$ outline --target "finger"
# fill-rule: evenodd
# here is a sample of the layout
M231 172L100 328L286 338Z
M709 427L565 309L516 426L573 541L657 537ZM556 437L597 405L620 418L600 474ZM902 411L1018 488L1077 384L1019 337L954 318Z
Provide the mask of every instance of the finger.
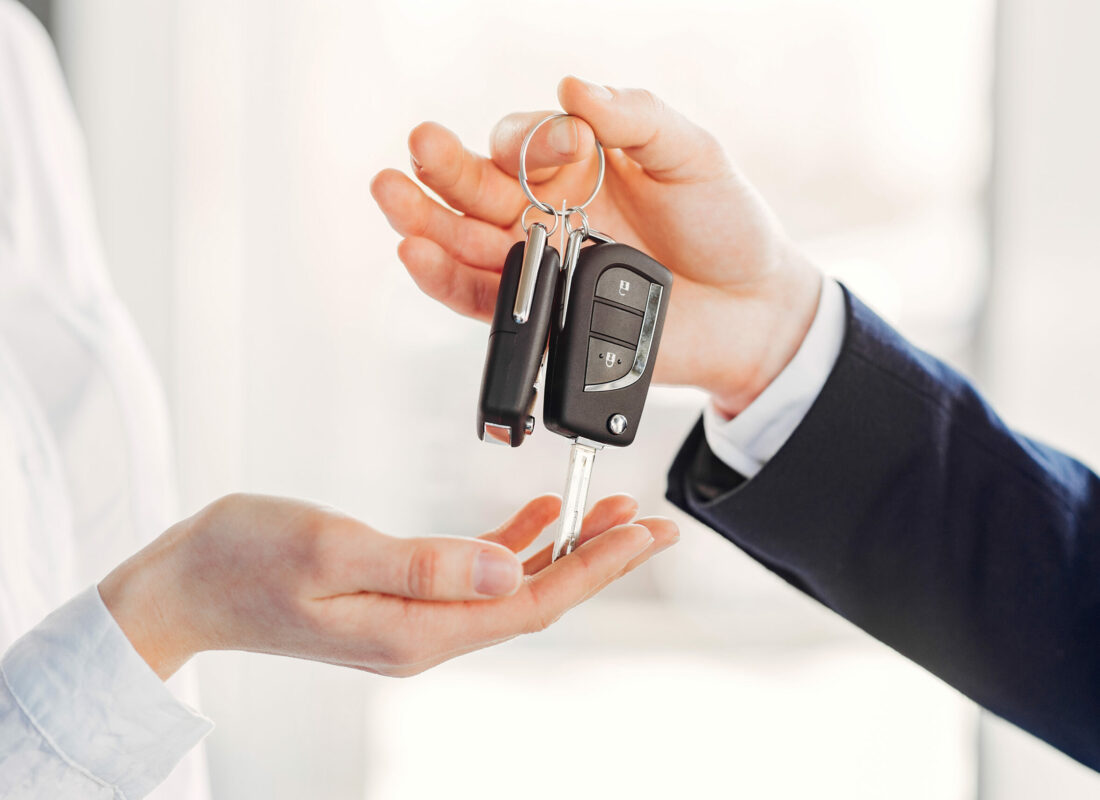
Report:
M486 322L493 317L500 280L500 274L468 266L456 260L434 241L422 238L410 238L402 241L398 247L398 256L420 289L426 294L442 303L458 313Z
M427 196L412 180L398 170L386 169L376 175L370 186L372 195L392 227L402 236L428 238L438 243L456 259L472 266L499 271L512 239L503 229L479 219L458 215Z
M669 548L678 542L680 537L678 526L671 519L660 517L650 517L637 520L635 524L644 525L649 529L654 538L654 542L640 554L633 559L618 573L605 583L595 588L588 597L595 595L609 584L629 573L659 553Z
M564 110L585 120L605 148L618 148L655 178L664 181L691 181L712 177L716 169L725 167L725 159L720 147L710 134L665 104L649 91L640 89L615 89L587 82L570 75L558 84L558 98Z
M578 539L578 546L613 527L630 522L637 513L638 505L637 501L628 495L620 494L605 498L596 503L585 516ZM553 548L552 544L544 548L524 562L524 572L530 576L539 572L551 563Z
M529 183L540 183L551 179L562 165L583 161L595 154L594 136L590 127L582 120L564 117L549 122L538 129L527 150L526 163ZM518 177L520 151L523 140L536 124L554 111L512 113L497 122L490 136L490 152L494 164L507 175Z
M510 619L513 626L518 624L523 632L532 632L544 629L557 620L568 610L582 601L608 582L651 545L654 539L648 528L637 524L628 524L613 528L595 537L575 550L567 557L560 559L528 579L513 601L522 612L522 619Z
M464 147L456 134L435 122L425 122L413 129L409 137L409 147L415 176L434 191L453 208L463 213L502 227L513 225L528 202L514 177L504 172L489 159L474 153Z
M379 533L350 519L346 524L329 526L321 535L317 546L324 596L353 593L370 592L418 600L447 601L473 600L514 595L522 583L522 567L517 556L505 547L495 543L459 537L396 538Z
M529 502L507 521L496 529L479 537L483 541L493 542L504 546L515 552L520 552L538 537L540 533L559 516L561 505L561 498L556 495L544 495Z
M372 608L372 625L389 618L393 621L384 623L386 628L415 630L419 634L389 656L387 674L411 674L426 666L526 633L544 629L568 610L609 582L652 545L654 538L647 527L635 524L615 527L588 541L567 558L561 559L527 581L514 596L491 601L447 604L439 603L401 602L393 598L384 598ZM352 628L361 623L364 615L358 607L344 615L353 621Z

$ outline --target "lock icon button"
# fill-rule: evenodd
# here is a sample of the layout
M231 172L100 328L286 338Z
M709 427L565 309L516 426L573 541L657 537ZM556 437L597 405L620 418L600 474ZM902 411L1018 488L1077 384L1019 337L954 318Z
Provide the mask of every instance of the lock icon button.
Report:
M589 342L588 355L585 379L585 383L589 385L606 383L623 377L629 373L633 365L636 351L623 345L596 338L590 337Z
M643 313L646 307L649 293L650 281L646 280L631 270L624 267L611 267L603 272L597 281L595 295L599 298L608 300L633 309Z

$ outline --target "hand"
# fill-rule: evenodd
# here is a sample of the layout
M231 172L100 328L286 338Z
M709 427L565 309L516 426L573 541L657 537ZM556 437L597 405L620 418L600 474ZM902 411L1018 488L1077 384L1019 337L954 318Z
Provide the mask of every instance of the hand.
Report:
M561 108L576 118L559 119L540 128L528 151L529 178L537 197L553 205L581 202L592 189L595 171L594 133L606 149L607 173L603 189L587 211L594 227L653 256L675 272L675 282L654 377L658 382L696 385L711 392L720 411L732 416L748 405L794 356L813 319L821 286L821 274L793 246L762 199L729 161L718 141L644 90L604 88L569 76L558 85ZM423 123L409 135L413 173L461 215L430 199L414 182L398 170L384 170L372 182L372 195L403 240L398 248L399 257L423 291L461 313L487 321L493 312L500 272L508 247L522 236L520 217L528 203L516 179L522 137L549 111L507 115L492 131L489 159L465 150L455 135L436 123Z
M561 500L553 495L532 500L500 528L477 539L442 537L404 539L387 536L342 513L298 501L260 496L232 495L217 501L170 530L111 573L98 587L104 602L138 652L163 679L172 674L196 652L214 649L236 649L285 655L338 664L392 676L412 675L457 655L547 627L569 609L678 539L677 527L668 519L650 518L631 523L638 506L630 496L613 496L596 503L583 522L580 548L551 565L549 547L521 563L517 556L559 515Z

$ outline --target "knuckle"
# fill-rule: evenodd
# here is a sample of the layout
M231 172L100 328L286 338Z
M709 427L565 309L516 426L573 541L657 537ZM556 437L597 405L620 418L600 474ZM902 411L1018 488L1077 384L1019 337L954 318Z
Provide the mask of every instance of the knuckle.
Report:
M417 210L409 223L409 234L413 236L432 239L432 219L429 207L426 202L421 202L421 198L417 198Z
M557 609L546 609L540 608L533 614L530 622L529 633L539 633L546 630L559 620L564 613L564 611Z
M470 180L470 198L468 206L471 209L481 209L490 214L495 214L491 210L494 204L492 189L491 175L487 162L479 158L474 162L474 172ZM510 221L505 214L504 218L495 218L487 217L488 221L503 224Z
M719 139L713 133L701 128L697 128L698 144L696 150L707 159L711 161L719 161L724 160L725 156L724 148Z
M539 633L547 629L563 616L565 609L546 601L545 597L540 597L536 589L532 585L531 612L528 616L522 630L526 633Z
M500 284L494 285L489 282L479 281L474 283L473 288L473 306L475 310L479 310L486 309L491 311L494 307L496 302L496 295Z
M424 644L410 640L403 640L389 643L377 659L382 669L386 670L388 674L402 673L409 675L422 671L426 667L417 667L430 657Z
M648 89L640 89L637 96L640 105L656 117L664 113L666 109L666 105L660 97Z
M409 597L418 598L429 598L433 596L438 582L439 555L433 547L422 544L414 545L409 561L406 579L406 588Z
M213 501L200 511L199 515L205 518L215 518L224 514L229 514L242 507L245 503L248 496L244 493L240 492L235 492L223 496Z
M458 270L453 270L445 277L445 284L441 286L440 299L447 304L454 304L462 299L462 292L464 288L462 280Z

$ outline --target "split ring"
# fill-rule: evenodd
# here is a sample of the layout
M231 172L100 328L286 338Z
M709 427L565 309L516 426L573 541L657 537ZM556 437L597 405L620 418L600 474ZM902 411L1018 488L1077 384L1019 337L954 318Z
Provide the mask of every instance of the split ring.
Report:
M551 120L571 116L564 113L554 113L544 118L534 125L526 135L521 146L519 158L519 171L518 176L521 187L532 205L545 213L557 216L558 212L550 205L540 200L535 196L528 183L526 164L526 158L528 147L536 131L543 125ZM598 172L595 186L586 200L579 205L570 208L569 212L579 212L591 203L601 189L605 172L605 155L601 144L597 139L595 143L598 156Z
M553 222L547 233L548 238L557 230L559 214L553 210L546 211L533 203L526 207L521 217L521 227L526 235L530 226L526 220L527 213L533 209L544 211L552 216Z

